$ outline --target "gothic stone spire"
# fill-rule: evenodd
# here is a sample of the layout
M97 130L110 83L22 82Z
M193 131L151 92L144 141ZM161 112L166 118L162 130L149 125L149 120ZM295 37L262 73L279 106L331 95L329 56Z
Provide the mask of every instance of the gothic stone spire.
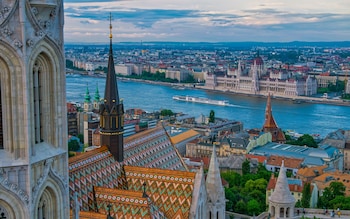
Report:
M101 146L107 145L114 158L119 162L123 162L123 123L124 118L123 116L124 112L123 103L119 99L115 70L113 57L112 42L112 34L111 15L110 17L110 44L108 65L108 69L105 88L105 93L104 100L100 107L100 138Z

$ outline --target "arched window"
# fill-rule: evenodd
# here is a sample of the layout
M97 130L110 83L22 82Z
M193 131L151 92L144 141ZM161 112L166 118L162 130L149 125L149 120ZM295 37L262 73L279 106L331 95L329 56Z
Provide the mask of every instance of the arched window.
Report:
M1 88L1 83L0 86L0 149L4 149L3 136L3 129L2 114L2 103Z
M42 130L42 113L41 86L41 79L40 81L41 72L40 68L36 63L33 69L33 95L34 115L34 121L35 139L35 143L39 143L43 141Z

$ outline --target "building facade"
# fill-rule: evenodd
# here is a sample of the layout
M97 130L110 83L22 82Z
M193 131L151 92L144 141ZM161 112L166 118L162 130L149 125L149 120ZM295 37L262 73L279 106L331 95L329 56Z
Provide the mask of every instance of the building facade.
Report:
M0 110L1 119L0 142L0 214L2 218L55 219L64 219L69 217L67 134L67 117L65 92L65 62L63 50L63 1L59 0L50 1L38 0L34 1L22 0L10 1L0 1L1 14L0 21Z
M264 64L261 58L259 56L253 60L253 64L249 68L245 68L240 61L236 70L229 72L224 76L218 76L214 74L207 74L205 86L211 89L218 89L226 91L237 92L252 94L260 94L265 95L271 92L276 96L310 96L317 93L317 82L316 78L309 76L298 78L286 78L284 72L269 72L265 69Z

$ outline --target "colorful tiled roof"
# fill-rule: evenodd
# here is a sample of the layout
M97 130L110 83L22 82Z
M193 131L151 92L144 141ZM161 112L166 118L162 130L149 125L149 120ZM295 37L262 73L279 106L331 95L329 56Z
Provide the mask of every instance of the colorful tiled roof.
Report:
M112 188L116 188L125 186L125 181L122 175L122 169L120 163L116 162L106 146L102 147L89 152L83 153L69 159L69 189L70 197L74 197L74 192L77 192L79 202L81 203L81 210L86 211L95 208L92 204L93 200L93 186L102 186ZM73 200L71 200L71 206L73 206Z
M97 186L109 188L117 188L121 189L126 188L126 180L123 171L123 165L129 165L147 167L153 167L171 170L185 170L186 167L182 159L176 151L164 129L162 127L158 127L127 138L124 144L124 154L125 158L123 163L116 162L106 146L69 158L69 186L70 197L73 197L74 192L78 193L78 199L81 204L81 211L87 211L94 209L93 202L93 186ZM71 200L71 206L73 206L73 200Z
M107 215L108 213L108 207L110 204L110 214L115 218L126 218L141 219L162 218L163 214L155 207L149 197L143 197L143 192L139 192L123 190L106 188L100 187L94 187L95 197L95 201L98 212Z
M156 128L145 131L134 135L126 139L124 143L124 164L129 165L147 167L152 167L165 169L180 170L186 170L186 166L174 147L165 131L162 126Z
M81 211L79 213L79 219L106 219L107 217L107 215L95 212L91 212ZM70 218L74 218L72 214L72 211L70 217Z
M166 218L172 219L177 217L182 218L189 218L190 208L192 201L192 193L193 193L195 177L196 173L192 172L167 170L152 168L148 168L129 166L125 166L125 173L129 191L142 191L143 187L143 183L146 183L146 193L160 210L165 213Z

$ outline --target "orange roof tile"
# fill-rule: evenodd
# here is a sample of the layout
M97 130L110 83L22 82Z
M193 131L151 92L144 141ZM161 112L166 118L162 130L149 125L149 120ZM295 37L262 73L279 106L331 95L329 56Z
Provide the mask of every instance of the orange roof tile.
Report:
M200 135L198 132L192 129L191 129L187 131L179 134L175 136L171 137L171 142L172 140L173 144L176 144L190 138Z
M280 166L282 165L282 161L284 161L284 166L287 168L291 168L296 169L300 168L303 161L303 159L293 158L280 156L272 155L269 157L268 158L266 164L276 166Z
M258 161L260 163L264 163L267 159L267 157L265 156L257 155L249 154L245 154L246 159L254 159Z
M324 169L328 167L325 165L323 166L306 167L304 167L298 170L297 175L304 177L315 177L318 175L316 174L318 171L318 174L322 174Z

